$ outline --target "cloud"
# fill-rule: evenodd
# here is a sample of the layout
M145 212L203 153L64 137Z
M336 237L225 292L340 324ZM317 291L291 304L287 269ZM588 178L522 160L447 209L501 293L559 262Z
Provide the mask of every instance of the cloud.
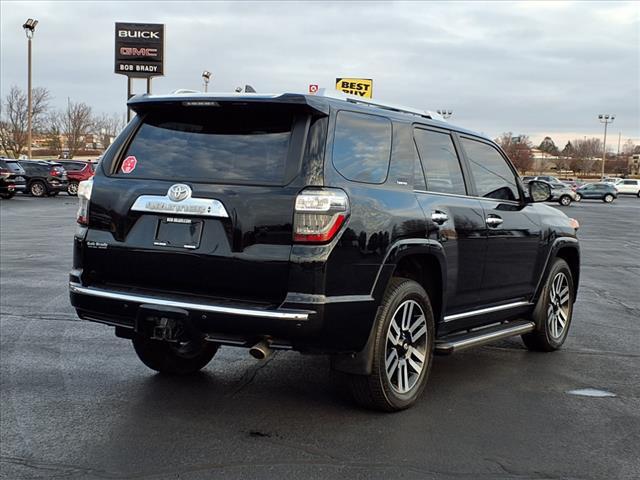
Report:
M34 85L50 88L56 106L62 107L68 97L91 104L99 112L124 112L126 78L113 73L114 23L118 21L166 23L166 77L153 79L153 92L168 92L178 88L201 88L200 74L205 68L213 72L210 90L230 91L248 82L260 91L305 91L311 82L332 88L335 77L361 76L374 79L374 95L377 99L433 110L440 108L453 110L453 122L494 137L504 131L528 133L535 139L536 132L601 135L597 113L617 113L617 118L610 131L627 137L640 138L640 15L634 2L450 2L339 3L253 2L225 3L212 2L4 2L0 3L2 57L0 63L0 92L4 95L12 84L26 85L26 41L20 24L29 16L40 20L34 41ZM137 81L134 88L141 92L145 82Z

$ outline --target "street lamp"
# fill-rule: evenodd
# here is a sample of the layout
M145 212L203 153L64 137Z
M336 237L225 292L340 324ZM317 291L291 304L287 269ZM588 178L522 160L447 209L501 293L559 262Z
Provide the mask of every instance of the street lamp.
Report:
M27 114L28 126L28 136L27 140L28 144L28 155L30 159L32 155L31 147L32 141L32 62L32 41L38 21L30 18L29 17L23 25L28 42L28 110Z
M615 115L605 114L598 114L599 122L604 123L604 135L603 146L602 169L602 179L606 178L605 177L605 168L606 150L606 146L607 128L608 124L613 122L615 118Z
M448 110L437 110L437 113L443 117L445 119L447 119L451 117L452 113L452 111Z
M203 70L202 76L204 84L204 91L207 92L208 90L208 86L212 73L206 70L204 72Z

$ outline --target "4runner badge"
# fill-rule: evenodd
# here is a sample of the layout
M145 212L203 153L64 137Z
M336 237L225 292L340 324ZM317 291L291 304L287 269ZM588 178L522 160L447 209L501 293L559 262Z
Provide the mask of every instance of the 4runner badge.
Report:
M168 191L168 195L169 199L175 202L179 202L191 197L191 193L192 193L191 189L188 185L184 184L176 184L171 186Z

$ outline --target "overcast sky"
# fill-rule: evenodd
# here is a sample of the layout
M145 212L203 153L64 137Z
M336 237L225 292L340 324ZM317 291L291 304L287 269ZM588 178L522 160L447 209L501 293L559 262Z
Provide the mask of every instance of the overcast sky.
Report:
M153 80L153 93L166 93L178 88L200 89L203 68L214 72L210 90L228 92L248 82L260 92L306 91L311 83L333 89L336 77L373 77L375 99L433 110L444 108L454 111L452 122L494 137L505 131L529 134L536 143L549 134L561 148L568 139L603 135L598 113L616 113L607 143L616 150L618 132L640 144L640 2L446 2L368 2L354 3L238 2L234 3L170 1L128 2L14 2L5 0L0 3L1 91L3 98L12 84L27 88L26 41L21 25L29 16L39 20L33 47L33 84L50 89L55 107L62 108L67 99L89 103L97 112L125 112L126 77L114 74L114 22L164 23L166 27L165 76ZM144 91L144 79L134 85L138 92Z

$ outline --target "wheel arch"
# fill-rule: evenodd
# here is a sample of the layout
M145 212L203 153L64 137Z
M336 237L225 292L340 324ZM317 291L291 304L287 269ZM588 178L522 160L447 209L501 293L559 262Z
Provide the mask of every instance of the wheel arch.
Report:
M395 277L409 278L419 283L429 295L432 306L436 328L443 318L445 306L446 271L446 259L442 246L436 241L425 239L400 240L391 246L385 258L372 288L372 295L379 304L390 281ZM348 355L333 355L332 360L332 368L338 371L354 374L368 375L372 372L375 325L373 321L367 342L361 351Z
M568 237L556 238L550 249L545 267L538 283L536 290L532 299L532 303L537 302L549 273L554 259L560 258L566 261L572 273L574 288L574 303L577 296L577 292L579 283L580 271L580 250L577 238Z

